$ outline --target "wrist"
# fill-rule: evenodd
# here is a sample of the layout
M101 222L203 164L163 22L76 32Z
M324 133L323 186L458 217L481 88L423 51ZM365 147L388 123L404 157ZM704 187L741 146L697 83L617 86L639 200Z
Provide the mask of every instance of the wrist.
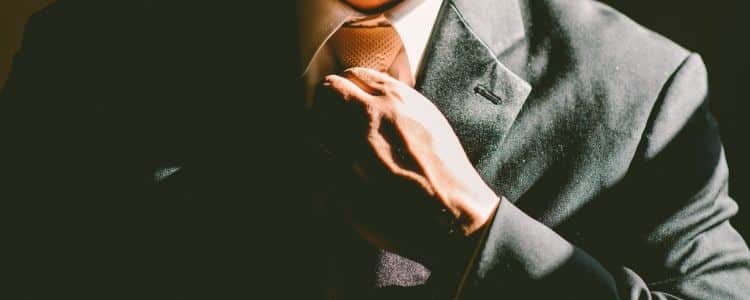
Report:
M464 284L466 279L475 267L478 256L483 248L499 206L501 201L506 198L498 196L492 192L479 202L483 204L475 206L474 209L466 209L462 211L467 215L474 215L471 218L467 217L464 219L470 219L474 222L466 222L460 226L456 226L457 229L450 239L447 247L443 247L444 251L439 254L433 262L438 262L429 266L439 268L442 270L440 277L435 278L435 282L442 282L446 293L454 293L459 294ZM489 207L489 209L485 208L480 210L480 207ZM481 198L473 198L474 201Z
M463 237L470 237L474 235L489 224L501 200L492 190L488 187L481 192L470 195L463 195L460 200L454 202L456 204L452 212L455 219L457 228Z

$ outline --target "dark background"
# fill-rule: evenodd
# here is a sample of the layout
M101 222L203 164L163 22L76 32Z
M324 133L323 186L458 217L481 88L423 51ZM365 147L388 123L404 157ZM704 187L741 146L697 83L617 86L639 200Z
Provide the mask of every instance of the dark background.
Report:
M747 147L744 138L750 120L745 116L749 106L746 91L748 85L746 71L750 65L750 33L750 19L746 15L750 8L750 3L745 0L701 1L667 0L605 0L602 1L622 11L641 24L666 36L687 48L701 54L709 70L711 91L711 108L719 122L730 168L730 192L740 205L740 211L733 223L747 239L750 239L750 194L750 187L747 181L750 171ZM11 57L17 50L21 42L24 24L31 14L54 2L54 0L1 0L0 5L0 89L4 83L8 71L11 67Z
M21 41L24 26L28 18L32 13L41 9L54 2L54 0L2 0L0 3L0 90L4 85L8 72L11 67L11 57L17 50Z

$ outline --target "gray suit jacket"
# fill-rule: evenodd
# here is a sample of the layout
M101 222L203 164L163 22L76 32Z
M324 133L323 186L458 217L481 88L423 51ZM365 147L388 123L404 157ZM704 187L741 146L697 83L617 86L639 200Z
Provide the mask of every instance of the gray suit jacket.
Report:
M331 249L359 249L331 259L366 261L373 249L361 244L352 246L331 232L315 198L326 175L306 151L306 113L301 107L301 91L289 84L298 81L294 27L273 18L290 9L286 4L266 4L228 9L162 1L64 1L32 19L24 45L2 97L2 131L10 146L3 158L7 169L3 192L14 206L14 253L21 265L13 273L26 293L121 295L189 296L256 295L256 288L271 287L276 296L298 293L310 298L338 293L324 290ZM442 8L416 87L446 115L483 180L511 201L502 203L463 290L466 298L665 299L741 299L750 297L750 250L728 222L738 208L727 192L727 168L716 125L708 112L706 74L700 57L643 28L608 7L588 0L451 0ZM385 289L374 289L369 269L357 269L344 275L353 279L350 291L355 298L375 297ZM427 285L397 289L396 296L408 297L409 290L442 290L428 280ZM263 274L263 281L248 274Z

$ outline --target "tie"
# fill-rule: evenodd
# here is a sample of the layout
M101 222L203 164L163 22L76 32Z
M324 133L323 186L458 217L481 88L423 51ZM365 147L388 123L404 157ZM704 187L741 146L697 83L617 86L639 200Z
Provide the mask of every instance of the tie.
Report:
M383 15L351 22L344 25L330 38L329 42L341 68L364 67L388 73L395 78L414 87L414 82L401 38L395 29Z
M353 67L364 67L388 73L395 78L414 87L414 80L402 41L398 33L383 15L372 18L351 22L343 26L330 38L329 43L342 70ZM412 287L411 292L425 293L423 289L417 287L425 284L431 272L421 264L396 254L383 250L377 250L373 281L374 287L386 291L392 291L386 288L401 287ZM398 293L406 293L405 289ZM411 296L411 300L418 297ZM394 298L389 296L384 298Z

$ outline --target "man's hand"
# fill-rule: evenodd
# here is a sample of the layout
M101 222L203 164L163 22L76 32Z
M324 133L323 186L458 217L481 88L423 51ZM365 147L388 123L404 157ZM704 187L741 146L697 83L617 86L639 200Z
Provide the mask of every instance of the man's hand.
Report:
M331 75L325 78L324 86L328 86L348 105L357 106L362 113L356 120L361 120L365 130L361 136L345 137L365 141L364 153L355 153L351 155L356 161L360 176L364 177L367 183L397 199L415 198L401 187L408 186L423 196L410 201L435 201L438 206L445 209L455 218L464 236L470 236L487 223L499 203L499 199L481 178L469 161L457 137L446 119L433 103L411 87L383 73L363 68L353 68L344 72L343 76ZM382 244L383 235L376 224L357 224L360 232L373 243ZM388 211L399 211L400 207L391 207ZM433 210L422 214L436 214ZM357 217L353 215L353 221L358 223ZM379 216L387 220L389 216Z

